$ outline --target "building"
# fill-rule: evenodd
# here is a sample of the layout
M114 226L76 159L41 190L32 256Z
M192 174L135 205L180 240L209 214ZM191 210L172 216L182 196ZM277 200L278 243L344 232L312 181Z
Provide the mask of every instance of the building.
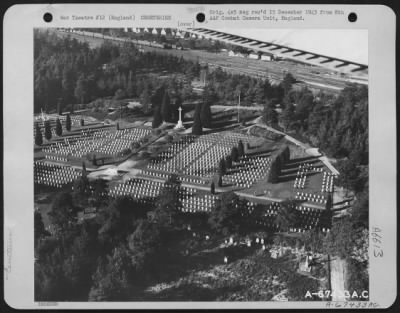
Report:
M273 60L273 56L271 55L263 55L265 54L261 55L261 60L266 61L271 61Z
M259 59L260 57L258 53L250 53L248 56L249 59Z

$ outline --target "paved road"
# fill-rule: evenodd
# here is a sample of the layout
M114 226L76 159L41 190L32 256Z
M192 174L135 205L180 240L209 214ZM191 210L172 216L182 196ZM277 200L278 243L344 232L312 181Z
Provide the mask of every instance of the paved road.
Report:
M262 106L240 106L239 108L241 110L258 111L263 111L264 107ZM238 109L238 106L230 105L212 105L212 108L221 109L225 109L226 111L234 109L235 110L237 110Z
M331 291L334 296L332 297L332 301L346 301L346 300L344 296L345 286L345 277L344 273L345 265L345 260L341 259L338 257L333 257L332 256L330 265L331 271L330 270L331 282Z
M310 145L303 143L296 139L280 131L266 125L258 124L256 125L278 134L284 135L284 138L289 141L301 147L309 154L313 156L318 157L319 160L324 163L324 165L328 167L333 174L338 175L340 174L338 170L332 165L327 157L320 154L318 150L318 148L311 147Z

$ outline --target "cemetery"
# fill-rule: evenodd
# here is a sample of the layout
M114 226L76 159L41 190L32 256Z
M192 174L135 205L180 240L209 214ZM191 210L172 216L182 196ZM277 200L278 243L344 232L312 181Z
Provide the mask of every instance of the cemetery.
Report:
M270 63L274 67L285 67L276 80L273 73L261 73L255 64L247 64L259 73L255 76L229 59L221 61L222 67L214 62L220 48L219 42L201 41L203 48L193 39L180 41L191 45L189 50L150 48L124 42L116 45L110 40L99 46L88 45L82 36L71 39L68 33L43 30L35 33L35 75L33 135L34 145L33 171L35 227L35 301L206 301L304 301L304 290L330 289L329 256L353 255L349 248L367 241L367 237L354 229L368 226L365 208L368 204L368 191L359 194L368 183L368 104L368 89L353 85L331 92L325 87L319 90L309 87L302 75L280 62ZM115 29L105 29L103 35L138 35ZM144 40L160 40L146 32ZM208 61L201 50L205 47L211 57Z
M281 209L280 203L287 198L298 202L295 208L297 219L295 226L286 230L294 234L317 228L324 232L329 232L329 219L324 218L328 195L332 193L335 176L317 160L308 157L290 159L289 144L284 138L259 133L240 127L233 130L211 131L201 135L195 135L186 131L182 133L183 126L172 128L167 126L157 132L146 126L133 126L105 125L93 118L70 114L71 129L62 136L56 136L41 147L42 158L35 158L34 184L60 188L71 188L73 182L81 176L83 162L87 168L91 178L110 180L107 193L110 198L128 197L144 204L153 204L163 189L164 184L172 174L178 175L181 186L179 194L180 206L176 209L187 214L200 212L209 213L214 209L222 194L233 191L246 200L246 213L241 215L252 220L254 225L275 231L282 231L282 227L275 220ZM34 117L40 129L49 120L53 123L58 118L65 127L67 117L59 115L46 115ZM111 159L112 168L102 166L106 157ZM132 160L131 167L122 167L122 160ZM255 214L255 208L260 205L264 208L262 214ZM276 169L278 160L280 169Z

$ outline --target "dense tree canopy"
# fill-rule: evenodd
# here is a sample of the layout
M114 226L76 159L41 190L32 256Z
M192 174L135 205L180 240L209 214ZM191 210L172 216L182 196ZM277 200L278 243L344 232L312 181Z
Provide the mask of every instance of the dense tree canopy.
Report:
M56 123L56 129L55 131L57 136L61 136L62 134L62 126L59 118L57 118Z
M46 139L49 140L52 138L52 134L50 120L46 120L44 123L44 134Z
M35 144L39 146L41 146L43 143L43 136L40 128L38 124L36 122L35 125Z
M171 55L163 55L152 52L141 53L133 44L127 44L121 46L115 45L110 42L106 42L100 47L91 49L88 44L68 37L62 38L51 32L41 31L35 31L34 36L35 43L34 58L35 75L34 80L34 112L40 112L41 108L47 111L71 111L75 103L87 103L99 97L114 96L118 98L128 96L140 96L145 89L150 93L149 79L143 79L142 72L149 70L164 70L178 72L196 78L199 74L199 64ZM192 93L181 81L175 89L185 98Z
M242 214L246 209L245 201L240 199L237 195L232 192L228 192L223 194L210 215L208 221L211 227L217 231L225 235L238 233L243 230L244 222L242 216Z
M197 104L195 109L193 126L192 127L192 133L195 135L201 135L203 132L203 127L201 119L201 104Z

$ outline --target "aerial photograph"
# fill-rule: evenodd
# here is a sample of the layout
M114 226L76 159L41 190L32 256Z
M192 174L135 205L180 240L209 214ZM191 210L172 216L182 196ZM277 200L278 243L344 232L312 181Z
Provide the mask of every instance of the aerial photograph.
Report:
M33 106L34 178L34 300L56 302L151 301L369 301L369 248L368 33L362 30L262 29L152 28L35 28L34 33L34 101Z

